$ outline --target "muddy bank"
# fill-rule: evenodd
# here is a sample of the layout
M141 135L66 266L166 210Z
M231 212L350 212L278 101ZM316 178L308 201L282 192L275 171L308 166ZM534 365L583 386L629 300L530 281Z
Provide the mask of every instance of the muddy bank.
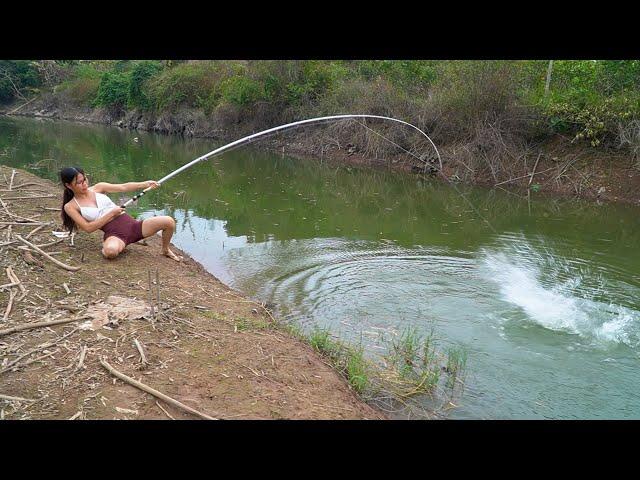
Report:
M343 378L311 347L278 327L268 308L226 287L183 252L185 260L179 264L159 254L159 237L149 239L145 244L132 244L118 259L107 261L100 254L102 232L76 234L72 246L69 239L57 240L50 232L59 229L60 187L24 171L0 166L0 196L5 204L0 210L0 259L3 277L0 284L14 284L7 269L19 279L19 284L6 286L0 290L0 417L7 419L188 419L199 418L118 379L101 364L102 359L122 373L210 417L225 419L383 419L384 415L362 401ZM41 247L59 261L78 270L68 271L23 246L17 235ZM111 310L101 316L95 313L125 302L142 302L142 311L126 316ZM40 321L72 320L62 324L11 331L15 327L32 327Z
M443 163L443 172L447 180L436 174L435 169L427 166L426 173L443 181L466 183L508 190L525 198L528 194L584 198L597 201L618 202L640 205L640 169L628 155L614 150L598 150L574 144L569 137L554 136L525 151L507 153L511 158L493 160L483 157L483 152L469 151L465 144L451 145L439 145ZM213 139L220 142L232 141L253 131L241 123L232 124L234 128L224 128L230 121L207 116L200 110L182 109L172 113L155 114L147 112L81 108L61 103L55 96L45 95L25 104L6 107L3 113L26 116L105 124L122 128ZM397 154L376 158L352 144L328 141L327 136L292 132L285 136L271 137L252 145L302 158L324 161L336 165L350 165L371 168L385 168L420 175L425 174L425 166L420 160L408 155Z

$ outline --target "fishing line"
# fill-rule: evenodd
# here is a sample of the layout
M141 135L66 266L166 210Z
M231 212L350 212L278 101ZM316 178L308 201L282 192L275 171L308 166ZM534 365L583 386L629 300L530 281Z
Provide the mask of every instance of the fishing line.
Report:
M442 162L437 148L428 135L417 127L407 122L395 118L375 115L359 114L354 115L339 115L314 118L295 122L283 125L266 130L247 136L216 149L202 156L197 158L157 181L158 185L162 183L195 164L199 162L220 154L252 141L259 137L266 136L277 131L283 130L311 123L317 123L334 120L352 118L373 118L387 120L399 123L410 127L421 133L432 145L438 157L440 168L442 168ZM123 204L121 208L125 208L154 187L149 187L138 194ZM426 170L427 162L424 162Z
M437 169L441 175L467 203L473 210L489 227L496 235L498 233L493 227L489 221L480 213L470 200L456 187L455 183L450 180L442 171L441 169ZM376 131L372 129L365 124L356 120L354 121L358 123L366 129L381 137L399 148L408 154L419 160L424 162L424 160L413 153L407 150L403 147ZM426 170L426 164L425 167Z
M439 168L437 168L438 172L442 175L455 190L458 194L462 196L472 209L491 229L495 233L497 233L487 219L483 217L471 202L460 191L451 180L446 177L442 171L442 162L440 154L435 144L427 134L417 127L405 121L385 116L362 114L349 114L345 115L340 115L321 117L298 121L276 127L247 136L218 148L206 154L195 159L179 168L157 181L159 185L199 162L250 143L261 137L266 137L276 132L287 129L293 128L312 123L321 123L335 120L350 119L364 119L368 118L386 120L402 124L412 128L425 137L433 147L438 159ZM365 124L356 120L360 125L391 143L415 158L424 163L424 172L430 164L430 163L412 153L383 135L370 128ZM154 187L149 187L136 195L120 206L125 208L137 200Z

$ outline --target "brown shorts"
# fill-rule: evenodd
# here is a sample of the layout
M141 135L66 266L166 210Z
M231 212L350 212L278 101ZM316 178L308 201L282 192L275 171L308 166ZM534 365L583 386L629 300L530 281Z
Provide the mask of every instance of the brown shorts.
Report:
M109 237L114 236L122 240L126 245L137 242L143 238L142 231L142 220L139 221L124 213L106 224L102 227L103 233L104 231L103 241Z

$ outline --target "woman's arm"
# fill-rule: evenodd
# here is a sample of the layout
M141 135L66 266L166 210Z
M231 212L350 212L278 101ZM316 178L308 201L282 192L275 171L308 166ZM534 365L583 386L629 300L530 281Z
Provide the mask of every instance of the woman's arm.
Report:
M103 216L95 220L90 222L85 219L82 216L78 208L73 206L70 202L64 205L65 211L73 220L79 229L87 233L91 233L99 229L125 211L120 207L116 207L112 209Z
M92 188L94 192L101 193L105 193L126 192L140 190L145 189L151 187L158 187L161 185L156 182L152 180L149 180L144 182L129 182L121 184L113 184L104 182L100 182L96 184Z

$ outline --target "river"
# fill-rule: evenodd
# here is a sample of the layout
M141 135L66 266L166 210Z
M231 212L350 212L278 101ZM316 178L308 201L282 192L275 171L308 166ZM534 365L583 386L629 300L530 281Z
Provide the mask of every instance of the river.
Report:
M250 146L194 166L141 199L132 212L141 218L166 212L178 220L174 242L224 282L253 298L276 304L278 315L308 331L318 325L344 340L362 345L369 356L383 354L391 339L412 327L421 332L433 331L439 349L463 348L467 355L464 393L448 413L449 418L496 419L640 419L640 227L637 207L534 196L531 202L503 191L450 185L400 173L357 169L269 153ZM209 140L179 138L62 121L0 117L0 163L22 168L54 181L61 166L78 165L87 171L90 181L124 182L157 179L219 145Z

